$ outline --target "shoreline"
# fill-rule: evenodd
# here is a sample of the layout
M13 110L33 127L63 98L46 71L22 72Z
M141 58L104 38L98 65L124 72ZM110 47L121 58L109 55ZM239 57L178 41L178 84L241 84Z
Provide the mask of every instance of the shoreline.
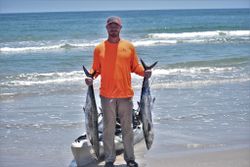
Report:
M208 149L204 149L195 151L191 150L187 152L178 152L171 153L167 152L158 156L150 151L147 151L144 145L144 141L142 141L137 145L135 147L135 151L136 161L140 167L161 167L165 166L174 167L221 167L225 166L228 167L250 167L250 147L248 146L240 148L228 148ZM123 154L121 154L116 156L115 167L126 167L126 163L123 158ZM94 162L84 166L88 167L104 167L105 163L104 160L100 162ZM74 165L70 165L70 167L75 167Z

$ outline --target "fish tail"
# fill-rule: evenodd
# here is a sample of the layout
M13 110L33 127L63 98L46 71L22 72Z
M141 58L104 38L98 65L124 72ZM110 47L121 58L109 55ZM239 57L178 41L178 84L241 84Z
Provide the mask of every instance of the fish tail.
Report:
M149 70L153 68L158 62L159 61L154 62L153 64L149 66L145 64L145 63L141 58L140 60L141 62L143 67L144 67L145 70Z
M83 64L83 69L86 76L89 77L93 78L96 73L96 71L94 71L91 75L84 65Z

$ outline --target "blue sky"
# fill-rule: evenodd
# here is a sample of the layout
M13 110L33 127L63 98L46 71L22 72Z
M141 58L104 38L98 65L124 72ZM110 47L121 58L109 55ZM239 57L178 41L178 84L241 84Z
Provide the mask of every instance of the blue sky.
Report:
M250 8L250 0L0 0L0 13L8 13L31 12L48 12L71 11L87 11L120 10L131 10L166 9L195 9L232 8Z

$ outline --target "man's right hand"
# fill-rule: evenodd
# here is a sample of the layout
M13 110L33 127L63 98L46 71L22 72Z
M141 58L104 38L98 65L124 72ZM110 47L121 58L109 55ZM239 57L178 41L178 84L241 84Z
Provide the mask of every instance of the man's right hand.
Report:
M86 78L85 79L85 83L89 86L93 85L93 79L89 77L88 77Z

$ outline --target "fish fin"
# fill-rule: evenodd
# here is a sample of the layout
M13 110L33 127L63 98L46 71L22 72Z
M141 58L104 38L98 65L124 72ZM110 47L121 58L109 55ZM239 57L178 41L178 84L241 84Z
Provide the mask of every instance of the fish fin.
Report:
M140 107L140 103L141 102L137 101L138 107Z
M83 107L83 111L85 112L85 107Z
M149 66L145 64L145 62L141 59L139 60L141 61L143 68L144 66L144 70L149 70L153 68L158 62L159 61L154 62L153 64Z
M148 131L151 131L152 128L150 123L148 123Z
M139 121L140 120L142 123L142 117L140 107L141 103L138 101L137 100L138 107L136 115L137 115Z
M154 96L153 100L153 104L155 102L156 98Z

